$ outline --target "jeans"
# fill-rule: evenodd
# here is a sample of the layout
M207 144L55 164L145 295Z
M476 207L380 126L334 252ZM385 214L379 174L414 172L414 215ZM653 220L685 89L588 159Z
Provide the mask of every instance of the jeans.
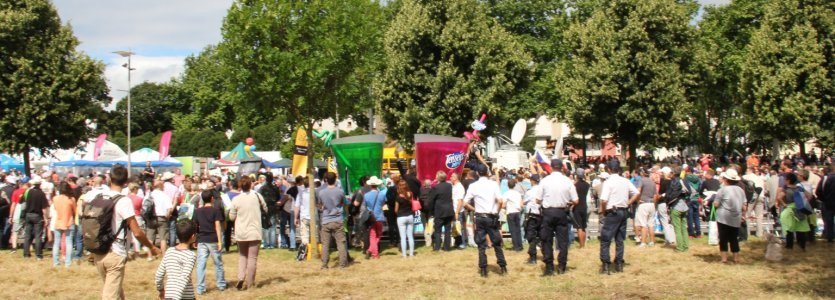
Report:
M209 256L211 255L215 266L216 284L219 290L224 290L226 287L226 283L224 273L224 268L222 258L222 252L218 251L218 243L198 243L197 248L197 281L198 283L196 291L201 294L206 292L205 281L206 266Z
M270 221L270 225L267 229L262 229L263 234L262 247L265 248L278 248L277 241L277 237L276 232L278 223L274 214L269 216Z
M80 260L83 254L84 249L83 248L83 233L82 228L80 224L79 224L75 226L75 231L73 239L73 241L75 245L73 249L72 258L74 260Z
M433 239L433 250L437 251L441 249L441 244L444 251L450 251L451 235L451 223L454 217L448 217L440 218L436 217L434 220L434 229L432 237ZM443 231L443 245L441 241L441 239L442 229Z
M502 237L499 231L499 223L498 218L482 216L476 216L475 222L476 228L475 237L475 241L478 246L479 260L479 268L484 270L487 266L487 260L486 253L487 243L486 236L489 235L497 260L499 267L505 267L506 263L503 252L502 245Z
M676 250L682 252L688 250L688 234L686 225L687 221L687 211L678 211L673 209L670 213L675 233L676 233Z
M167 222L169 222L168 231L169 231L168 236L168 246L174 247L177 243L176 228L176 219L174 218L169 218L172 219Z
M53 262L53 266L60 266L61 243L61 239L63 233L64 236L65 246L65 266L70 266L72 261L73 247L73 239L75 235L75 226L71 225L69 229L63 230L57 230L57 229L53 231L54 238L53 239L54 241L52 250Z
M44 220L42 215L31 213L27 213L25 217L25 229L24 252L24 257L31 257L30 246L34 240L35 245L36 255L39 258L43 258L43 242L42 237L44 226Z
M519 251L523 250L522 240L521 223L520 213L511 213L507 215L507 220L510 233L511 234L512 248L515 251Z
M279 213L279 232L281 240L280 242L282 247L286 246L292 249L296 249L296 233L295 222L291 219L293 218L292 214L282 210ZM289 226L289 237L285 230Z
M469 235L467 229L467 212L463 210L458 214L458 220L460 223L460 244L457 246L462 249L466 248L466 247L468 243Z
M609 212L604 216L602 229L601 231L600 258L603 263L611 263L610 248L612 240L615 239L616 249L616 254L615 263L623 263L624 249L624 241L626 236L627 218L627 211L624 209L616 209Z
M822 214L823 222L824 226L823 233L823 237L829 242L833 242L835 239L835 231L833 227L835 220L835 209L824 208Z
M403 217L397 217L397 223L399 231L400 239L401 252L404 257L407 256L407 243L408 245L408 256L414 256L414 216L407 216Z
M559 250L558 260L559 266L566 266L567 262L568 248L568 211L564 208L544 208L542 223L540 231L540 235L542 239L542 248L543 256L546 267L553 267L554 261L553 241L556 232L557 245Z
M700 218L699 211L700 205L698 201L694 201L688 204L689 209L689 213L687 217L687 222L688 232L690 236L696 237L701 236Z

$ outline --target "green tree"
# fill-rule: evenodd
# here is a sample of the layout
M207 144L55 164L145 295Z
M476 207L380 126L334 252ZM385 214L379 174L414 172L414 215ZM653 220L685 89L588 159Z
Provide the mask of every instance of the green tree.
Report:
M457 135L470 128L470 122L484 112L489 115L487 133L510 124L521 115L510 106L519 100L518 95L528 84L531 72L531 57L517 40L485 13L484 8L474 0L453 0L431 1L403 0L399 12L391 24L385 38L385 68L374 85L375 96L379 99L382 118L387 127L389 136L408 148L413 147L413 134L418 133Z
M363 0L330 1L326 0L296 1L278 1L253 0L249 1L236 1L229 10L222 28L223 39L217 47L222 62L229 71L231 86L243 96L234 105L240 105L260 110L270 115L286 114L287 122L281 126L304 126L312 140L312 122L335 116L338 108L340 116L347 116L368 107L369 101L368 87L379 58L383 23L383 14L379 3ZM313 180L312 158L315 154L316 143L310 142L310 180ZM311 223L311 231L315 233L315 224Z
M691 75L694 79L688 87L693 105L693 109L688 124L689 130L687 135L688 141L698 146L701 151L707 153L731 153L737 140L747 132L745 123L741 117L740 105L739 76L742 63L747 55L747 46L753 32L759 28L759 24L763 16L763 8L770 0L738 0L724 6L710 6L706 7L696 35L696 41L693 46L693 64L690 70Z
M98 116L102 114L103 106L109 103L108 92L103 75L104 65L75 50L79 43L69 25L62 25L56 10L48 0L10 0L0 2L0 70L0 108L3 114L0 120L0 147L4 151L24 154L25 172L29 172L29 149L33 147L44 151L74 147L91 136L93 130L87 126L88 116Z
M818 32L807 18L809 14L807 1L795 0L772 1L767 5L761 27L752 35L742 67L740 87L742 98L742 108L748 128L754 136L769 137L774 141L775 149L781 142L803 142L812 137L819 128L821 101L830 101L832 95L825 94L832 89L832 81L827 79L826 59L824 55L824 47L818 43Z
M689 5L667 0L613 0L595 9L588 20L572 24L565 37L571 51L569 57L557 72L560 94L566 101L568 123L577 131L599 137L610 135L626 147L634 164L637 147L665 145L675 140L682 131L680 125L685 119L689 106L684 83L691 37Z
M553 84L553 79L549 77L553 72L558 60L565 58L565 50L562 35L569 25L568 0L480 0L487 5L488 14L493 17L510 33L516 36L530 54L535 67L531 73L530 85L521 91L520 95L512 99L513 102L507 105L506 109L514 110L513 114L527 119L547 110L556 113L562 112L562 102L556 101L559 99Z
M174 129L174 121L175 115L192 110L192 106L188 98L180 88L180 84L176 80L164 83L143 82L131 88L131 135L140 135L148 132L155 134ZM124 97L116 106L114 113L104 126L112 133L126 130L127 102Z
M225 151L231 149L233 145L226 137L224 133L208 129L183 129L181 130L175 130L172 135L170 150L172 156L186 156L209 157L218 158L221 151Z

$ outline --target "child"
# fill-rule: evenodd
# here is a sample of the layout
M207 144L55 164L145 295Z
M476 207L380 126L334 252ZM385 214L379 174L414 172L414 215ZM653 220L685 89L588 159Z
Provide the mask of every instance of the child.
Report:
M195 254L189 249L189 245L195 242L196 238L196 227L194 223L190 221L178 222L176 228L177 239L181 242L174 247L167 249L161 262L157 270L155 278L155 283L158 290L160 299L195 299L194 289L192 284L191 273L194 269L196 258ZM167 280L163 289L163 277L167 275Z
M223 291L226 287L226 282L224 276L223 262L221 257L222 249L222 233L221 222L223 219L223 212L222 208L214 206L214 202L221 199L214 199L214 193L208 190L203 192L200 196L204 205L195 211L195 218L198 226L197 249L198 253L197 272L197 292L201 295L206 292L205 277L207 262L210 255L215 263L216 283L219 290Z

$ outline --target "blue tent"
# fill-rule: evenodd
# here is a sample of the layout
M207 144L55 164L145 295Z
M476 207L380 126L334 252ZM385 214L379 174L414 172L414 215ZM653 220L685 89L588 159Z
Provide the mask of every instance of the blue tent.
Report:
M8 171L9 170L13 168L22 171L24 167L23 163L16 160L10 156L5 154L0 154L0 168L1 168Z
M65 161L53 163L52 167L109 167L113 165L118 162L99 161L79 160L72 160L70 161Z

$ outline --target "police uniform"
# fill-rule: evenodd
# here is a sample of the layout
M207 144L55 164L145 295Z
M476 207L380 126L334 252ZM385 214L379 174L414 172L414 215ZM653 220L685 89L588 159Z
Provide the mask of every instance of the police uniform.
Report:
M613 238L616 244L615 272L622 272L624 249L624 242L626 235L627 220L628 214L627 210L629 197L638 193L637 189L629 180L624 178L617 174L611 174L603 184L600 197L601 202L606 201L605 214L601 231L600 258L603 265L601 273L608 274L611 261L610 252L610 245Z
M499 230L499 224L498 213L500 206L498 201L500 198L500 189L498 183L490 180L484 175L475 182L469 185L464 201L473 205L475 209L475 224L476 228L475 237L475 241L478 246L479 260L479 267L482 276L486 276L487 260L486 253L486 236L489 236L496 255L498 264L502 270L502 274L507 272L506 267L506 262L503 254L502 243L502 237Z
M533 186L526 192L525 196L526 214L524 227L525 229L525 238L528 242L529 246L528 255L529 253L529 264L537 264L537 248L540 239L539 234L542 219L541 208L537 201L541 199L541 186L537 184L538 185ZM539 175L532 175L532 181L539 182Z
M564 175L559 171L562 167L562 162L556 159L551 161L555 172L544 178L540 183L541 191L540 195L542 210L542 223L540 231L540 236L542 240L542 249L545 266L545 275L552 275L554 270L553 243L555 233L559 250L558 261L558 273L564 273L566 268L569 242L568 238L569 230L569 205L574 202L578 201L578 196L573 181Z

